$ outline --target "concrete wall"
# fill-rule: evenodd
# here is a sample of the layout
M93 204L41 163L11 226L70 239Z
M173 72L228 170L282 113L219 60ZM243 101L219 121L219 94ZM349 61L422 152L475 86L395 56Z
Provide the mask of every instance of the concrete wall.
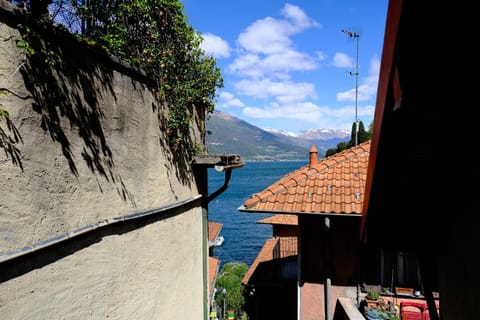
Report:
M0 0L0 88L8 93L0 97L0 107L10 113L13 129L0 124L7 135L18 142L12 145L17 148L0 154L0 256L4 262L22 249L99 223L113 221L118 217L170 206L198 195L187 153L169 148L162 131L165 109L158 101L146 78L123 65L74 44L72 37L56 40L57 33L46 30L39 33L47 48L54 48L62 60L53 67L41 63L42 56L28 58L17 48L16 41L21 39L10 4ZM151 319L201 318L203 313L202 250L202 216L199 201L194 201L188 207L138 221L125 221L70 240L52 249L37 250L33 255L0 263L0 273L4 274L0 287L0 315L6 319ZM202 120L191 123L196 127L191 139L201 141L199 134Z

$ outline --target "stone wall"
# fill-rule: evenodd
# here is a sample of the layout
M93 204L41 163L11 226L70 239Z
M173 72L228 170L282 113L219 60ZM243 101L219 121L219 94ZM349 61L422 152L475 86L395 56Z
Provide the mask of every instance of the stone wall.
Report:
M29 59L16 45L21 36L15 19L22 16L7 2L0 0L0 86L7 94L0 96L0 108L9 111L12 127L1 124L4 131L15 143L0 156L0 253L4 260L20 251L85 228L115 221L120 217L147 212L196 198L198 194L187 153L169 147L162 130L165 108L157 99L145 76L123 64L75 43L74 38L46 30L39 30L40 38L62 59L54 65L43 63L41 54ZM194 200L189 207L135 222L126 222L72 239L60 245L56 250L47 249L35 251L35 258L17 258L21 271L5 277L0 284L0 315L8 319L172 319L188 312L189 318L200 319L203 313L202 294L202 221L200 204ZM197 118L191 139L201 142L200 133L203 122ZM16 268L15 261L9 261L0 268Z

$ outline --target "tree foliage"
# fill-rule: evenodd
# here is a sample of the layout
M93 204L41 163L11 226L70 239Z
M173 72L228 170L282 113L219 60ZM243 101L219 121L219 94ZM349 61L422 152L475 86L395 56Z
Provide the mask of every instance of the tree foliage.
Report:
M248 270L248 266L242 262L230 262L225 264L217 278L215 287L218 293L216 300L218 306L222 306L225 298L226 309L233 309L236 314L242 314L245 302L243 292L242 279ZM225 289L226 294L223 293L223 289Z
M143 70L157 83L157 94L167 105L169 109L166 132L170 142L175 145L186 142L185 138L189 131L191 116L193 108L211 113L214 109L216 90L223 87L223 78L214 58L207 55L200 46L203 40L200 33L187 23L187 19L183 12L184 7L179 0L65 0L19 1L11 1L33 13L34 6L41 13L48 6L52 21L62 25L68 30L89 43L93 44Z
M357 122L353 122L352 126L351 137L348 143L346 142L342 142L338 143L336 148L332 148L327 150L324 157L327 157L355 146L355 142L357 139L358 145L371 139L372 135L373 127L373 122L370 123L368 132L365 129L365 127L362 121L359 121L358 134L357 138L355 137L357 128L356 123Z

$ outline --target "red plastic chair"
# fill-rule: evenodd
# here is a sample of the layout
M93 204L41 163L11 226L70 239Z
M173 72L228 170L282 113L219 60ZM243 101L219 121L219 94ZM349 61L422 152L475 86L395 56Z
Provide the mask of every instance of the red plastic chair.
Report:
M424 317L425 313L424 312L426 307L425 304L421 303L404 301L405 302L401 302L400 306L400 310L401 320L425 320Z

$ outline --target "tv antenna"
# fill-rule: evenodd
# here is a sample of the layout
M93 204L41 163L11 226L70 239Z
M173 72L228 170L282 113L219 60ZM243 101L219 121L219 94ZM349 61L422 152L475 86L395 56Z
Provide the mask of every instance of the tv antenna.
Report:
M355 148L358 144L359 120L358 119L358 78L359 74L358 67L359 45L359 40L360 34L355 32L350 31L342 28L341 32L347 34L348 37L353 38L356 40L356 53L355 72L350 71L349 73L351 76L355 76L355 125L356 123L355 130Z

